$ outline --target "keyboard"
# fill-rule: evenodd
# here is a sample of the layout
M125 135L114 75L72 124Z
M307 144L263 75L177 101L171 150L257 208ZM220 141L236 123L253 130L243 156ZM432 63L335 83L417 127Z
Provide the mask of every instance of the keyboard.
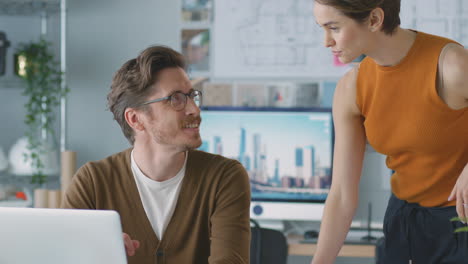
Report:
M359 230L352 230L350 231L349 231L344 243L346 244L357 245L375 245L378 239L382 237L383 237L383 232L380 230L376 231L376 230L371 231L370 235L375 239L367 239L368 233L367 231ZM305 244L309 243L316 244L318 240L318 238L313 238L309 239L304 239L299 242L301 243L305 243Z

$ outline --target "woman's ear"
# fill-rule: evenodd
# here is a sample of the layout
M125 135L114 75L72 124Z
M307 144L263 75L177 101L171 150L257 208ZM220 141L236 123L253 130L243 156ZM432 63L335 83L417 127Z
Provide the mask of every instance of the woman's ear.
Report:
M369 20L369 29L371 32L375 32L380 31L383 25L384 19L384 12L382 8L379 7L374 9L370 12L368 22Z
M126 121L130 127L136 130L140 130L140 131L144 130L144 126L143 124L141 115L142 115L141 111L137 111L136 109L132 108L127 108L126 110L125 108L124 116Z

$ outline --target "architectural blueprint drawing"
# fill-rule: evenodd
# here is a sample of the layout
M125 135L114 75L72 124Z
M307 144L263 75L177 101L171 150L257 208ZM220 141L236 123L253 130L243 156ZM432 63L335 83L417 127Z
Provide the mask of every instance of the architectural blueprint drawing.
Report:
M214 39L214 76L219 77L292 77L319 78L340 77L350 66L334 66L331 51L323 46L323 33L313 17L313 0L218 0L215 6Z
M351 67L338 65L332 56L331 51L323 46L323 31L316 23L313 14L313 0L216 0L215 5L213 43L213 76L220 78L291 78L336 79L342 76ZM413 29L453 39L468 47L468 0L402 0L401 13L401 27Z

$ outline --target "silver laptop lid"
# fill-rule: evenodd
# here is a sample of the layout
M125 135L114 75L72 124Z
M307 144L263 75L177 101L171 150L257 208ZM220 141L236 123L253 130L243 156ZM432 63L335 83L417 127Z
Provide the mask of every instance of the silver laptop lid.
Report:
M100 264L105 263L122 264L127 263L122 234L120 218L117 212L113 211L91 210L57 209L13 208L0 208L0 264L27 264L36 263L59 264Z

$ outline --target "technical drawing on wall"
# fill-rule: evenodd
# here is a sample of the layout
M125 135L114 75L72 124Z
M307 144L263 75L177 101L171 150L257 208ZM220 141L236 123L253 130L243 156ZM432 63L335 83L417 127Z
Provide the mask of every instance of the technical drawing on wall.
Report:
M279 77L284 78L290 77L309 78L339 78L348 70L350 66L342 66L335 62L330 50L323 46L323 32L316 23L313 14L313 0L217 0L215 6L213 31L213 76L219 78ZM468 47L468 0L402 0L401 11L402 27L413 29L453 39Z
M293 0L289 1L277 0L218 0L215 5L214 34L214 77L279 77L331 78L341 76L348 70L349 66L337 65L334 61L331 51L323 46L323 33L313 17L313 0Z
M413 29L432 34L441 36L455 40L467 47L468 47L468 1L464 0L403 0L401 7L401 15L402 27Z

